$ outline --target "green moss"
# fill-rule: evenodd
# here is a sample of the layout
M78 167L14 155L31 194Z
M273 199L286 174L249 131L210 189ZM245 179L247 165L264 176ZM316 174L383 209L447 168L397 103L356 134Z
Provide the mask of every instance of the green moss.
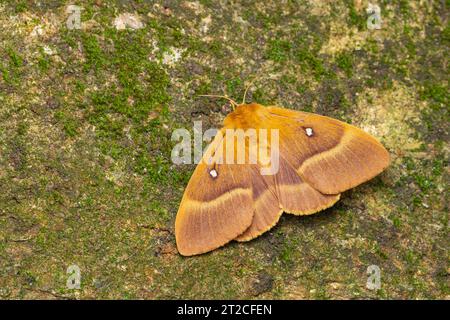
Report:
M164 110L167 110L166 104L169 100L166 90L169 83L167 75L159 64L148 59L148 54L152 49L146 37L146 31L131 33L114 31L110 30L109 35L114 41L114 49L109 55L108 63L104 62L103 50L98 46L98 42L90 37L88 42L90 47L85 69L102 66L101 72L110 72L117 81L105 88L94 92L90 95L91 106L87 112L87 120L96 127L96 135L103 140L100 145L102 150L116 159L130 153L119 143L124 137L124 128L131 123L131 131L145 132L150 128L160 128L160 123L154 121L149 123L145 122L151 112L155 112L164 118ZM145 168L149 169L150 174L159 173L154 175L155 180L161 176L159 169L154 170L145 163L151 160L146 159L148 155L137 157L136 169L141 170ZM145 145L143 144L139 153L145 153Z
M450 43L450 22L447 22L447 24L444 28L441 35L442 37L443 42Z
M17 51L10 47L5 48L6 59L0 63L0 72L4 81L8 84L13 86L17 86L20 84L20 80L22 76L23 64L24 63L23 58Z
M296 241L287 239L283 244L283 245L280 251L279 258L282 263L288 265L292 264L294 261L295 254L297 251L296 247L297 249L298 244Z
M338 67L342 69L348 77L351 77L353 73L353 59L351 54L344 52L343 52L337 56L336 61Z
M318 53L311 51L306 47L300 46L295 53L295 59L301 66L307 70L311 70L314 75L316 79L321 79L320 78L328 73L327 69L326 69L322 60L318 57Z
M446 88L442 85L434 83L426 82L423 90L420 92L420 96L422 100L428 99L432 101L437 103L448 104L450 100L450 96L448 88Z
M243 83L241 79L239 78L235 78L233 79L229 79L225 81L226 89L227 94L232 97L237 97L241 96L240 92L243 92Z
M346 0L346 4L348 8L348 24L351 26L355 26L359 29L357 30L362 30L365 28L367 19L365 13L358 12L355 7L354 2L353 0Z
M434 159L432 163L432 175L438 177L442 176L444 172L445 162L444 164L444 159L436 158L438 159Z
M211 85L209 82L201 82L198 86L194 88L195 95L202 95L211 94L212 90Z
M93 70L98 71L107 64L107 60L105 56L98 40L97 35L89 33L82 33L81 39L85 55L86 61L83 67L85 71Z
M433 183L426 177L422 175L418 174L414 176L414 178L416 182L419 187L423 192L427 192L433 187Z
M77 133L77 128L79 125L75 119L67 114L63 111L58 111L55 113L55 117L58 122L62 124L64 131L67 135L72 137L76 135Z
M26 136L29 126L27 123L23 122L19 122L17 126L17 137L20 138L24 138Z
M406 17L409 17L411 14L411 10L409 6L409 4L407 0L399 0L398 3L399 10L402 15Z
M47 72L50 66L50 61L47 57L41 56L38 60L38 66L41 72L45 73L46 72Z
M412 268L416 267L419 261L419 258L416 253L412 250L407 250L405 254L404 258L408 264L409 269L410 268Z
M422 124L425 128L424 133L431 137L434 140L439 140L441 128L440 126L436 126L436 122L443 121L450 122L450 112L449 114L448 104L450 100L449 97L450 96L446 87L438 83L427 81L424 85L423 89L419 93L420 99L429 101L429 108L424 108L421 112Z
M278 39L274 39L269 41L268 48L266 52L266 56L268 60L269 59L279 63L284 62L288 59L292 47L290 42L285 40Z
M400 228L402 223L401 224L401 219L399 217L395 216L391 217L391 219L393 223L393 224L396 228Z
M265 105L269 105L274 101L269 97L268 97L266 92L263 88L259 87L252 91L252 100L261 104Z
M19 55L20 54L11 48L7 48L6 51L11 62L14 68L15 67L21 67L23 64L23 58Z

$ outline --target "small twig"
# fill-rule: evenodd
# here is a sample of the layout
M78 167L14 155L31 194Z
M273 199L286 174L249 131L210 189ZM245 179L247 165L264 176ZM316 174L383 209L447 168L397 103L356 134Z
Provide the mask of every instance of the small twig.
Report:
M30 236L27 238L11 239L9 239L9 241L16 242L25 242L30 240L34 238L34 236Z
M154 231L165 232L171 234L172 234L172 232L171 230L167 228L155 227L151 225L139 224L137 226L142 228L149 229Z
M36 291L47 294L51 295L57 298L67 300L71 300L71 298L63 295L60 295L52 291L41 289L37 288L39 289L32 289L32 291Z

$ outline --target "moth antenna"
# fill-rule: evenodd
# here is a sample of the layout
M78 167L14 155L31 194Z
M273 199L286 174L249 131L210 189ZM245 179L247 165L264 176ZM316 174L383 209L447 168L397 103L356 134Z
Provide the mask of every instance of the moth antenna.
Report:
M255 80L254 78L253 80L251 80L249 84L246 86L243 97L242 102L242 104L245 104L246 95L249 89L253 84Z
M227 100L231 103L233 110L233 112L238 105L235 101L230 98L226 96L220 95L200 95L198 96L207 97L212 97L223 98Z

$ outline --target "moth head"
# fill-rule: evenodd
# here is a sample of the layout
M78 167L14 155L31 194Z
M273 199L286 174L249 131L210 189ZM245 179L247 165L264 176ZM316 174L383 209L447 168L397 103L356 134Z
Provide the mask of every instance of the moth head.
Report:
M224 121L224 126L228 128L240 128L244 129L253 128L259 123L263 120L265 112L265 107L259 104L255 103L248 104L238 104L234 111L228 114Z

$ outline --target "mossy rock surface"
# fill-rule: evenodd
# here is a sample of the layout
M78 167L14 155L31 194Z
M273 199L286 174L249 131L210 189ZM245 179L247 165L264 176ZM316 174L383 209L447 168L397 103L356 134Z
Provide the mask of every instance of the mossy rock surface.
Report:
M449 121L448 57L450 36L446 1L378 1L382 19L381 30L367 29L367 1L269 1L261 2L235 1L223 7L217 1L95 1L76 2L81 8L81 29L68 29L67 1L9 1L0 3L0 299L64 298L153 299L173 298L266 299L417 299L449 299L448 181ZM226 94L240 101L246 86L253 81L247 100L327 115L354 124L379 138L392 155L392 165L378 177L344 194L335 206L315 215L301 218L285 214L275 228L249 243L233 243L205 255L187 258L177 254L174 236L174 220L184 189L195 166L177 166L171 163L171 132L177 128L193 128L193 121L202 121L204 129L220 126L230 106L223 101L197 97L202 94ZM114 19L123 13L134 14L143 23L140 29L115 30ZM81 289L67 289L67 267L77 264L81 273ZM367 289L367 267L377 265L381 272L381 289Z

